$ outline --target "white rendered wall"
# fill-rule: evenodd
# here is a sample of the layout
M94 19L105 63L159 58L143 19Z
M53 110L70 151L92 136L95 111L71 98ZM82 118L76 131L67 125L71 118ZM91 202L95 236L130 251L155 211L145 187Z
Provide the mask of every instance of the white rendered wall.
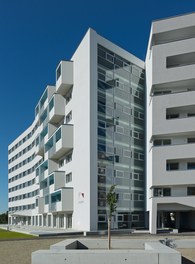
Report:
M90 31L88 31L81 43L72 57L72 61L74 61L74 68L73 81L74 85L72 95L72 121L74 125L74 146L72 164L73 179L74 193L74 203L73 224L73 228L83 230L90 230L91 223L90 222L90 205L91 201L90 188L91 166L90 161L91 161L90 140L90 117L91 113L90 104ZM95 137L93 141L97 141ZM96 174L93 176L96 177Z
M187 161L191 158L195 158L194 144L187 144L187 137L193 136L195 130L194 117L186 117L185 113L177 119L166 119L167 108L181 107L195 105L194 91L186 91L194 87L194 76L195 68L194 64L188 65L181 65L171 68L167 67L167 57L193 52L195 51L194 45L195 41L193 28L195 24L195 13L191 14L153 22L151 32L146 59L147 105L147 201L150 214L150 233L156 233L156 222L157 210L163 210L167 211L172 210L181 211L189 210L190 206L194 211L194 196L187 196L187 186L192 186L194 182L194 170L187 170ZM171 197L152 197L151 187L171 187ZM158 146L152 147L152 141L155 139L162 139L164 138L171 139L171 146ZM175 171L167 171L166 166L167 160L179 160L179 170ZM162 89L172 90L172 94L152 96L153 91L164 90ZM156 44L155 42L161 41L165 39L169 40L169 43L165 42ZM188 32L190 37L185 39L181 38Z

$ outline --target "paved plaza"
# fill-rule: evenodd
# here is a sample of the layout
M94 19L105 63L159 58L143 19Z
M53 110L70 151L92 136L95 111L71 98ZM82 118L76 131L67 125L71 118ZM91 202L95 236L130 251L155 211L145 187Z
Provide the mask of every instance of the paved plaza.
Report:
M28 233L37 235L34 239L5 241L0 241L0 253L1 257L0 264L31 264L31 253L38 250L45 249L49 249L51 245L55 244L68 238L74 238L76 239L83 238L83 233L79 235L75 232L71 232L67 230L36 227L23 226L19 227L11 227L11 229L20 232ZM143 239L143 242L148 241L161 240L167 237L174 241L178 240L191 239L195 239L195 233L163 234L151 235L146 232L135 232L137 233L129 234L131 233L125 235L125 238L134 239ZM182 264L195 264L195 252L194 248L182 248L178 250L182 253ZM124 238L124 235L112 235L113 238L118 239ZM98 236L94 235L89 237L96 239L101 237L107 240L106 236ZM46 234L48 237L38 237L39 233L40 235ZM4 226L0 226L1 228ZM3 227L6 228L6 226Z

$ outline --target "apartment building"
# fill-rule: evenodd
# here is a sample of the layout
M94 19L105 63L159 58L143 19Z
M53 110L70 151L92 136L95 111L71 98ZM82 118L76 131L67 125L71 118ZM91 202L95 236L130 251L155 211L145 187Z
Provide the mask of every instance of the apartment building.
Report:
M112 222L112 228L143 228L145 224L144 214L145 210L145 120L145 79L144 62L99 35L94 30L89 29L70 61L61 61L56 70L56 82L54 86L47 86L35 109L35 118L31 126L9 146L9 223L52 227L87 231L92 230L105 229L107 225L107 215L106 194L111 184L116 184L116 190L118 198L117 210Z
M167 228L171 227L177 229L195 229L195 177L194 173L195 165L195 13L154 21L151 30L146 60L147 104L146 102L147 114L147 207L150 217L149 221L151 233L156 233L158 228Z

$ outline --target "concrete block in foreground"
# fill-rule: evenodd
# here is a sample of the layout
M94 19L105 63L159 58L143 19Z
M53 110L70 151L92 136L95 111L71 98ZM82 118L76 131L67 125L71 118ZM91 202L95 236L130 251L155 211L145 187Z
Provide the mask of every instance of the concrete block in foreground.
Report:
M51 246L50 250L40 250L32 253L32 264L57 264L68 264L72 263L77 264L124 264L162 264L166 263L177 264L181 264L181 254L175 250L168 247L164 245L159 242L145 242L145 249L140 242L122 239L114 241L112 250L104 249L106 240L96 240L84 240L86 239L75 240L69 239L71 240L66 240ZM131 245L136 244L139 249L131 249ZM122 243L124 249L118 248Z

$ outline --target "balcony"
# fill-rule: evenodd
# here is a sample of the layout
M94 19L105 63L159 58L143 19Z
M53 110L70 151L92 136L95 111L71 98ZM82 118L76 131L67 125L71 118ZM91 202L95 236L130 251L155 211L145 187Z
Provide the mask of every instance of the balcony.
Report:
M48 194L61 188L64 188L65 186L65 171L55 171L52 173L45 179L40 182L40 190L43 190L43 196L47 195Z
M195 81L194 80L195 63L194 58L195 49L194 47L195 43L195 39L191 38L184 41L179 41L170 43L167 45L161 45L153 46L153 79L152 81L153 85L158 86L165 83L170 83L174 84L176 82L181 81L185 82L185 86L189 86L190 83ZM185 52L188 51L188 53Z
M48 104L48 102L53 94L54 94L55 90L55 86L47 86L38 103L35 109L35 116L40 118L41 114L42 115L46 108Z
M35 155L38 155L43 156L44 154L44 140L42 140L44 139L40 140L40 137L41 139L40 134L36 140L36 142Z
M56 212L61 211L68 212L73 211L73 188L65 188L55 193L51 194L51 198L50 211L52 212Z
M45 152L49 151L48 152L48 158L51 159L55 160L58 159L64 155L72 149L73 149L73 126L71 125L62 125L48 141L46 144Z
M53 174L49 176L52 178L53 176L54 186L54 190L59 190L57 189L64 188L65 186L65 171L56 171L52 173Z
M48 161L45 161L41 163L36 169L36 176L39 177L39 182L43 181L48 175Z
M181 185L190 185L194 183L194 177L195 171L193 167L191 168L187 165L195 162L195 143L186 144L163 146L159 146L153 147L150 154L152 155L152 168L153 172L152 177L152 181L151 186L163 186L174 185L172 186ZM177 163L179 168L167 168L167 163L173 163L173 165Z
M49 103L49 119L48 121L53 124L56 124L60 122L64 116L65 114L65 99L59 94L55 94L52 98Z
M73 85L73 62L71 61L61 61L57 68L56 73L56 92L62 95L65 95Z
M195 111L195 91L187 91L189 92L175 93L166 95L154 96L152 100L153 100L153 121L152 134L155 135L176 134L181 133L189 133L195 131L195 115L194 117Z

